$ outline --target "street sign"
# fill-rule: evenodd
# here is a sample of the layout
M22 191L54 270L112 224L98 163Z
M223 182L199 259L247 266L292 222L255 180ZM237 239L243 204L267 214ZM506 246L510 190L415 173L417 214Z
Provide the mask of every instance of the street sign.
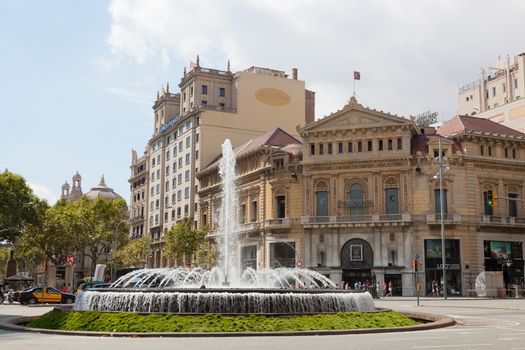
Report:
M419 253L416 253L415 255L415 259L418 260L419 260L420 256Z

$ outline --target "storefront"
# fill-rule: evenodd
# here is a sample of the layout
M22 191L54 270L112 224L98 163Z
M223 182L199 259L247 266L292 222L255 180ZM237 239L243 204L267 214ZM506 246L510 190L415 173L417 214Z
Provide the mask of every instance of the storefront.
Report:
M522 242L496 241L484 241L484 259L485 271L503 271L505 285L514 284L521 286L523 286L524 280L524 267Z
M442 256L442 243L440 239L428 239L424 241L425 249L425 285L426 295L432 295L432 281L436 280L439 287L439 294L442 295L443 291L442 277L443 273ZM447 295L454 296L461 296L461 279L460 242L459 240L446 239L445 242L445 263L447 287Z

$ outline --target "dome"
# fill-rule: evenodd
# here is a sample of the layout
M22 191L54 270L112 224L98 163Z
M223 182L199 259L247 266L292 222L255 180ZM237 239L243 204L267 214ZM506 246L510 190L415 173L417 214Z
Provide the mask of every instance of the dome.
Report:
M119 199L123 199L120 195L116 193L113 189L108 187L105 183L104 176L102 176L99 184L95 187L91 188L91 190L85 195L88 199L92 199L92 200L96 199L100 197L103 199L108 200Z
M81 180L82 178L80 174L79 175L78 170L75 175L74 175L72 179L75 180Z

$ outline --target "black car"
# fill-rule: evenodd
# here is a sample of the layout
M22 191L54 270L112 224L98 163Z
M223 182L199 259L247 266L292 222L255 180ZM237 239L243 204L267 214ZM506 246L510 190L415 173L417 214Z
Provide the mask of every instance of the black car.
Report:
M52 287L37 286L20 291L14 293L13 299L23 304L51 303L70 304L75 303L76 296L73 294L63 293Z

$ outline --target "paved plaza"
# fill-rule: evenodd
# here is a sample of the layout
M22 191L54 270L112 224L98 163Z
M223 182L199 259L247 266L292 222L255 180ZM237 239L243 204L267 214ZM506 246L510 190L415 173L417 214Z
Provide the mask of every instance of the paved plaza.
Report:
M391 298L378 300L375 305L401 311L422 312L452 316L458 321L458 325L449 328L427 331L354 335L328 336L266 337L204 338L125 338L48 335L29 333L22 333L0 330L0 343L3 349L51 349L55 350L68 349L124 349L128 350L135 349L212 349L217 350L256 349L386 349L390 350L409 349L525 349L525 299L492 300L478 299L452 299L446 300L425 298L421 300L421 306L417 307L414 298ZM0 308L0 321L15 316L28 316L42 314L52 308L46 307L32 307L2 304Z

